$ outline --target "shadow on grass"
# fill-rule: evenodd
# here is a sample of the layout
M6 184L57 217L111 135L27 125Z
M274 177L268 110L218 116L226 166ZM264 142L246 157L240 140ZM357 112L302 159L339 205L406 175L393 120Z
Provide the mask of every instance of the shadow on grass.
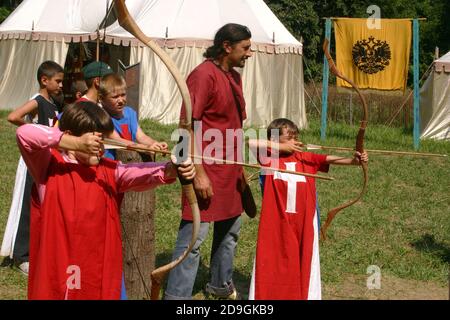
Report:
M13 260L9 257L4 257L4 258L1 263L0 266L1 267L12 267L13 265Z
M209 265L206 264L206 258L209 260L209 257L205 257L201 257L193 290L192 295L196 296L197 294L206 295L205 290L206 285L210 279L210 274ZM243 274L235 269L233 273L233 280L235 284L237 290L241 295L243 299L247 299L250 281L249 277ZM172 251L167 251L162 253L157 254L155 261L156 261L156 268L157 268L170 262L172 258ZM167 277L164 282L163 289L165 292L167 284Z
M450 248L442 242L436 242L434 235L424 234L421 238L411 243L412 246L417 250L432 254L432 255L436 256L446 263L450 263Z

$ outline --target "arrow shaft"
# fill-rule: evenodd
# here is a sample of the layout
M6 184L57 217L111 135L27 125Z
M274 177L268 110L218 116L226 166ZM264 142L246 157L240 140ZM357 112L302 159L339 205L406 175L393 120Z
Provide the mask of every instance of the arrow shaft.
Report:
M401 155L414 156L435 157L446 157L448 156L443 154L427 153L401 151L379 150L373 149L364 149L369 153L375 153L387 155ZM351 151L356 151L352 148L346 147L332 147L328 146L310 145L306 145L306 149L309 150L319 149L326 150L333 150L350 152Z
M325 180L334 180L334 178L327 176L312 174L281 169L262 166L255 164L249 164L244 162L240 162L228 160L209 157L195 155L191 154L190 156L195 159L205 160L212 161L219 164L230 164L241 165L247 167L266 170L269 171L275 171L292 174L299 175ZM125 149L128 150L144 152L151 152L160 153L166 155L171 155L171 151L164 151L155 149L150 147L144 146L127 145L121 142L112 139L104 138L103 142L107 150L110 145L113 148Z

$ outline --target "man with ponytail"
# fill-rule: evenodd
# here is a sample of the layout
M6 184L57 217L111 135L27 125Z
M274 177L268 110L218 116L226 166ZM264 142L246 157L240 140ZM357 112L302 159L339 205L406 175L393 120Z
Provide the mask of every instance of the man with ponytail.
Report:
M171 271L165 293L165 299L191 299L200 259L199 245L206 239L210 223L214 223L214 231L210 263L210 280L206 287L206 292L218 298L237 299L237 292L232 281L233 261L241 224L240 216L243 211L240 188L243 175L242 166L231 164L207 163L196 163L197 175L193 181L201 212L201 223L199 235L194 248L183 262ZM231 23L223 26L216 33L213 45L207 49L204 55L206 60L194 69L188 77L187 82L192 101L192 120L195 137L204 137L207 130L214 129L215 135L220 133L223 143L219 143L220 147L215 149L214 157L235 160L241 158L238 134L242 128L242 123L246 116L241 77L234 68L244 68L247 59L251 56L251 32L246 26ZM182 202L183 212L173 257L179 257L188 246L192 232L192 215L187 200L183 197ZM213 143L217 146L217 138L210 141L200 141L196 138L194 152L211 149ZM226 138L230 129L236 134L230 143ZM181 121L185 116L184 105L181 112Z

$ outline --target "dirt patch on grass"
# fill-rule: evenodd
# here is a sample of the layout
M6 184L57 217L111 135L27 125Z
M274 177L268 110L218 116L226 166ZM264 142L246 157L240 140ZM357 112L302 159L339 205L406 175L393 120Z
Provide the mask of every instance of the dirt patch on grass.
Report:
M25 289L19 288L19 289L15 286L4 285L0 285L0 300L22 300L26 299L27 295L27 290Z
M381 279L381 285L380 289L368 289L366 283L367 278L364 276L356 276L350 275L340 285L323 285L323 299L332 300L346 299L347 300L449 300L449 288L440 286L437 283L403 279L388 275L384 275Z

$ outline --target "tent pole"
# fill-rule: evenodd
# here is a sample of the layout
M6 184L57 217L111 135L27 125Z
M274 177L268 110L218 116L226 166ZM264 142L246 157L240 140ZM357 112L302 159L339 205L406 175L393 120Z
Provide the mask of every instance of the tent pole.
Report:
M96 50L96 61L99 61L99 57L100 45L100 32L98 27L97 29L97 33Z
M328 93L329 69L328 62L324 53L323 73L322 88L322 103L321 126L321 141L326 139L327 115ZM327 17L325 24L325 36L328 40L328 46L330 46L331 39L331 19Z

